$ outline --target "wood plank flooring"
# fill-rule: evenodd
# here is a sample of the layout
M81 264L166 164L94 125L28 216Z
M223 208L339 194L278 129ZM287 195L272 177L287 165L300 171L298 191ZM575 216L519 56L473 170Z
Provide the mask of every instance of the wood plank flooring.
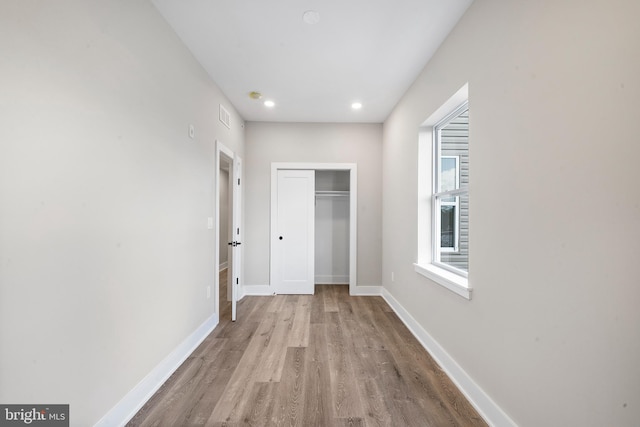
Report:
M227 287L228 273L229 269L225 267L219 274L219 298L221 303L219 319L228 321L231 320L231 313L232 309L230 300L227 301L228 296Z
M230 322L230 315L225 317L221 309L221 323L203 342L127 425L132 426L435 426L482 426L486 424L381 297L350 297L347 286L316 286L315 296L282 295L265 297L245 297L238 305L238 322Z

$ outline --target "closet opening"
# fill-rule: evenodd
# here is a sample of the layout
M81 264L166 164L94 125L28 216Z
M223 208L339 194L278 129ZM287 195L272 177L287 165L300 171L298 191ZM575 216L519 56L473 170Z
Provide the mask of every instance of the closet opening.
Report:
M350 219L350 170L315 170L315 286L330 285L349 285L349 273L350 259L349 255L350 245L349 223Z

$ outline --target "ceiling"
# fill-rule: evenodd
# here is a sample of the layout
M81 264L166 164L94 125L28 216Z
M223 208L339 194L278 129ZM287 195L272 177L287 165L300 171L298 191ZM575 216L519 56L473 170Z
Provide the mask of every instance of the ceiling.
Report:
M233 104L243 118L248 121L308 122L383 122L473 0L179 0L151 0L156 7ZM320 19L315 25L303 21L305 11L316 11ZM256 90L262 94L261 100L251 99L248 94ZM363 103L361 110L352 110L351 105L355 102ZM269 108L262 103L271 99L276 106Z

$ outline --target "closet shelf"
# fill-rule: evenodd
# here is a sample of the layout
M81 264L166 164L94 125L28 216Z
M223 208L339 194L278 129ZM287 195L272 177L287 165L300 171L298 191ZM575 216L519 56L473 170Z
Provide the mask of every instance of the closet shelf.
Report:
M315 194L316 196L333 197L340 197L338 196L348 197L350 193L349 191L316 191Z

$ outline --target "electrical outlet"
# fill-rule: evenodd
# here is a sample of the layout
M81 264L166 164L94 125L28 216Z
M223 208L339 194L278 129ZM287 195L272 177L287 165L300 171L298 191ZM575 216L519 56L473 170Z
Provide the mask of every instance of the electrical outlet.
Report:
M214 223L214 221L212 217L208 217L207 220L207 228L209 229L213 229Z
M394 272L391 272L391 281L393 282L395 281Z
M190 138L193 139L194 139L195 134L195 130L194 125L190 124L188 133Z
M211 295L211 286L207 286L207 290L206 288L207 294L207 299L209 299Z

